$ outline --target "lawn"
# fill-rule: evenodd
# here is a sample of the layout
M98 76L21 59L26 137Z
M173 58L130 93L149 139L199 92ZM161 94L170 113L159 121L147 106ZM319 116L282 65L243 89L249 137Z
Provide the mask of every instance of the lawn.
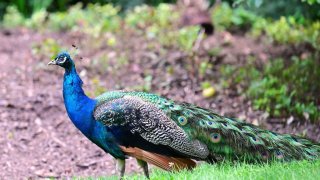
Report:
M200 165L192 171L184 171L173 173L162 171L164 170L157 169L153 169L149 179L155 179L159 180L164 179L180 180L197 179L226 179L230 180L267 179L269 180L274 179L298 179L305 179L303 180L312 179L320 179L320 160L315 161L297 161L286 163L281 162L277 162L266 164L254 164L238 163L234 164L228 163L223 163L215 165L211 165L204 163ZM143 177L145 176L138 174L140 175L125 176L125 179L147 179ZM98 179L104 179L108 180L114 179L118 179L117 175L110 177L101 177Z

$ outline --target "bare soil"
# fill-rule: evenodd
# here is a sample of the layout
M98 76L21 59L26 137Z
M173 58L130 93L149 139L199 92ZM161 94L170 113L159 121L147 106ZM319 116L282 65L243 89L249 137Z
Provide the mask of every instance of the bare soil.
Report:
M117 47L100 46L94 47L95 44L100 42L76 33L57 34L49 33L37 33L24 29L12 31L0 31L0 38L0 144L0 179L34 179L51 177L60 178L66 177L107 176L115 174L113 158L88 141L73 125L67 116L63 102L62 93L62 83L63 69L54 67L46 67L47 62L51 60L44 56L34 55L32 50L35 45L43 43L46 38L50 38L71 49L71 44L76 44L80 47L82 59L76 57L78 70L85 84L84 88L91 96L97 93L97 88L110 90L119 89L135 89L136 85L141 85L145 83L144 78L148 75L152 75L151 91L178 101L185 101L209 108L222 115L236 117L277 132L284 133L302 134L314 140L320 141L320 125L311 123L285 119L266 118L264 112L253 110L251 102L237 93L237 89L224 89L217 87L218 94L214 97L209 99L202 98L200 84L201 78L196 77L186 69L186 60L190 60L190 56L175 49L164 49L153 42L129 34L118 39ZM280 49L246 37L222 33L217 34L204 40L195 59L210 58L216 64L209 73L212 77L212 83L218 83L218 75L219 63L241 64L249 55L253 55L263 62L272 56L283 53ZM205 49L211 48L218 45L224 47L220 56L212 58L205 53ZM127 173L141 172L134 160L127 160ZM96 59L108 59L108 66L104 66ZM121 55L126 57L127 61L118 63ZM220 45L226 39L232 43L228 45ZM168 67L173 67L173 72L167 73Z

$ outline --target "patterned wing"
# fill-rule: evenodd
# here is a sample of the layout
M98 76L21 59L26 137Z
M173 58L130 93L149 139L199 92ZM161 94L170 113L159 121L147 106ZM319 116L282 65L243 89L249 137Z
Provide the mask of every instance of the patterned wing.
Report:
M124 97L107 101L98 105L94 112L95 119L101 122L105 125L111 128L116 126L120 133L129 133L133 135L138 135L147 141L153 144L165 146L174 150L188 157L199 159L204 159L210 154L205 144L201 143L200 141L191 139L184 130L180 127L167 116L165 112L158 108L152 103L145 101L138 97L130 96L124 96Z

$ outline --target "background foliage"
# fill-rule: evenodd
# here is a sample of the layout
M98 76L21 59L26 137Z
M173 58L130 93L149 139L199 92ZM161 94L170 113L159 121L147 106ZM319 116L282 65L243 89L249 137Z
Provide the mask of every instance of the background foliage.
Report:
M291 0L289 6L287 0L276 1L250 0L239 0L235 1L225 0L220 4L213 7L211 16L213 24L218 31L228 31L232 33L240 33L258 39L263 38L264 42L288 47L299 50L306 51L303 56L277 57L266 62L263 66L257 66L257 61L248 59L245 64L240 66L226 65L221 68L221 81L224 87L228 88L238 85L244 87L242 93L252 100L254 108L263 110L276 117L287 117L293 115L300 118L315 121L320 119L319 105L320 71L319 67L320 33L320 5L318 0ZM118 1L112 0L99 0L89 1L85 0L80 3L75 0L33 0L27 1L19 0L10 1L0 1L0 13L3 19L2 26L6 28L25 27L36 30L45 31L80 31L90 36L96 40L108 33L107 45L112 47L117 45L117 34L125 33L118 29L123 29L159 42L164 47L176 48L184 52L191 57L193 53L193 46L198 37L199 27L186 27L178 30L176 23L179 19L179 13L166 3L173 3L173 0L122 0ZM204 79L203 86L205 98L213 95L215 91L207 81L211 80L205 73L213 67L207 59L195 65L200 78ZM35 46L34 52L53 55L59 51L59 46L54 41L49 39L44 46ZM218 56L222 47L218 47L208 51L209 56ZM150 90L150 85L146 85L142 90ZM155 8L141 4L148 4L156 6ZM211 7L216 1L210 1ZM151 76L146 82L151 81Z
M243 6L259 15L267 17L275 18L279 18L282 16L292 16L303 19L299 20L303 22L305 18L314 20L320 17L319 7L320 9L319 0L290 0L290 5L288 4L289 0L268 0L270 1L262 0L222 0L222 2L227 2L228 4L237 6L239 5ZM29 1L23 0L0 0L0 17L3 16L7 7L14 4L17 8L24 16L29 17L35 12L44 9L48 10L49 12L60 11L65 11L71 6L81 1L85 8L89 3L97 4L95 3L104 4L112 4L118 6L120 6L122 10L127 10L139 5L146 4L155 6L161 3L175 3L177 0L89 0L27 0ZM215 3L215 0L207 0L211 6Z

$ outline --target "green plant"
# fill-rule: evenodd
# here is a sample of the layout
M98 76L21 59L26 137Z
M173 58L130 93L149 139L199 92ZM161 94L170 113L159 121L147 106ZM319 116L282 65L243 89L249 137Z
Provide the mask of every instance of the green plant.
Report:
M225 3L222 3L222 4L216 7L212 12L212 20L215 26L218 30L223 30L228 29L226 30L238 29L245 30L251 27L251 25L255 22L259 20L259 17L257 16L253 13L247 10L242 7L237 7L239 8L232 9L229 4Z
M306 2L311 5L316 4L316 3L320 4L320 1L318 0L301 0L302 2Z
M117 16L120 9L109 4L103 5L93 4L89 4L84 10L81 3L72 6L67 12L61 12L53 13L49 15L49 19L47 23L48 28L55 31L60 30L67 30L80 31L93 36L96 37L100 36L103 33L109 31L115 31L119 29L120 23L120 17Z
M25 19L15 6L8 6L6 10L6 12L3 19L2 25L6 28L13 28L21 26L24 26Z
M261 74L259 70L255 68L254 64L253 63L254 58L253 60L247 62L247 64L243 66L239 67L238 67L231 65L225 65L220 68L220 72L222 76L221 81L222 86L226 88L233 87L234 87L239 84L244 85L242 86L248 87L251 82L260 78L261 76Z
M215 7L212 13L212 20L215 26L219 30L227 30L231 31L238 30L243 30L245 31L250 30L251 34L257 37L266 34L269 40L276 43L283 44L294 45L304 43L308 43L318 50L320 49L320 21L317 19L308 19L304 16L302 14L298 15L291 15L281 16L277 19L265 18L258 13L254 11L250 11L242 6L232 9L228 3L223 3L220 5ZM259 4L261 4L262 0L259 0ZM251 1L256 3L256 0Z
M207 60L205 60L201 62L199 68L199 76L203 78L206 74L208 70L208 69L212 69L212 66L214 65L210 64Z
M320 119L319 107L317 107L316 103L319 96L318 91L320 87L320 70L319 63L314 59L303 59L293 58L289 65L285 66L284 61L281 59L273 61L265 67L262 75L263 79L258 79L252 82L247 91L248 96L253 99L254 105L257 108L267 110L272 115L279 116L293 114L297 116L315 121Z
M32 29L44 30L45 26L44 26L46 22L46 17L48 16L48 12L43 9L39 10L32 14L32 16L28 19L25 20L25 26Z
M257 37L265 33L269 39L273 42L281 44L296 45L294 44L308 43L312 45L315 49L319 50L320 48L319 44L320 40L320 21L316 21L304 24L298 23L296 19L292 16L288 17L282 17L278 20L274 21L269 21L265 19L260 20L255 22L251 31L252 34Z
M159 4L156 8L152 8L145 5L135 7L133 10L127 12L125 18L125 22L129 27L134 28L137 32L137 28L138 30L142 30L141 33L145 33L149 38L153 38L157 37L160 33L166 32L172 30L173 25L179 17L178 13L174 10L172 5L166 4Z
M65 12L59 12L50 14L48 18L47 26L49 30L57 31L62 30L62 31L67 30L71 30L78 27L78 26L75 25L81 25L82 21L80 20L85 19L85 16L82 10L82 4L77 4L69 8L67 13Z
M284 117L291 115L295 115L297 117L319 122L320 118L320 111L318 101L319 95L318 91L320 87L320 70L319 61L314 58L301 59L294 57L289 62L282 59L274 60L266 64L262 70L258 69L251 61L244 66L238 68L234 66L228 65L221 68L222 79L221 84L225 87L237 87L238 91L239 84L244 88L239 93L245 93L249 99L251 99L255 108L267 111L271 116Z
M318 10L320 7L320 1L318 0L290 0L290 5L288 5L288 1L286 0L237 0L232 3L234 7L238 6L242 6L258 15L263 17L266 18L278 19L282 16L288 17L289 16L293 16L298 19L301 23L302 22L306 19L315 20L319 19L320 15Z
M13 3L16 8L17 6L17 8L21 14L22 14L26 17L29 17L34 13L38 11L47 9L52 3L52 0L31 0L27 1L23 0L14 0Z
M180 29L178 33L176 38L178 42L179 47L187 52L193 51L192 50L193 46L199 35L200 28L198 26L194 26L192 27L188 27Z
M53 58L60 52L64 49L56 40L51 38L48 38L43 41L44 42L38 43L33 45L32 49L32 53L38 56L42 57L51 58L51 59Z
M278 116L282 115L283 111L286 111L291 108L291 102L292 94L288 94L288 87L285 85L280 83L280 80L277 78L272 76L268 76L266 77L265 77L261 80L257 81L253 81L250 85L248 90L247 93L250 98L253 99L254 107L258 109L263 109L270 113L272 115Z

